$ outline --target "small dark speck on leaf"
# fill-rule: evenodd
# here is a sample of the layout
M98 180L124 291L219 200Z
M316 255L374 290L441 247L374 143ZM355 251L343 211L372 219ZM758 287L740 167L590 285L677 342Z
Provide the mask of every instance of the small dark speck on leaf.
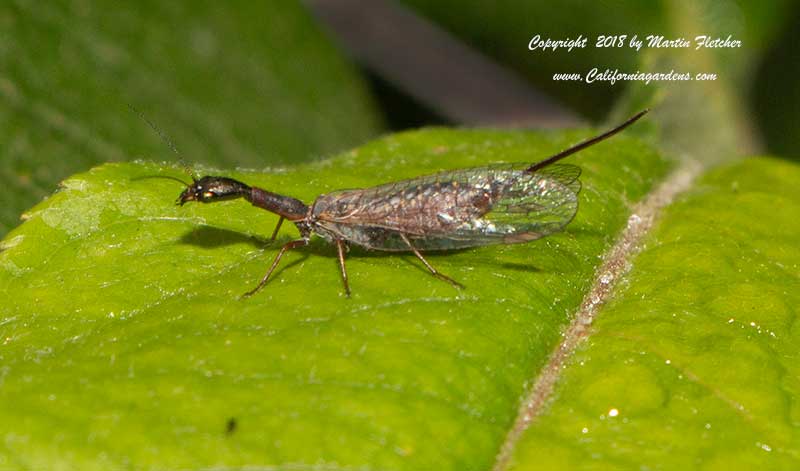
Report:
M238 423L236 417L232 417L227 420L226 425L225 433L229 436L233 434L236 431Z

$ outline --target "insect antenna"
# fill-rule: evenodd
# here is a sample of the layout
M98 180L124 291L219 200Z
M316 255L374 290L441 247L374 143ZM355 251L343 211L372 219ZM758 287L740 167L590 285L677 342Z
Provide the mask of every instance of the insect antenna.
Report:
M623 123L616 127L602 134L587 140L532 165L525 171L531 173L548 166L564 158L602 141L612 136L628 127L638 120L651 110L646 109L633 116Z
M128 104L129 109L133 112L149 126L178 157L179 163L191 178L194 184L198 181L197 176L185 161L182 155L169 137L164 133L152 122L143 115L139 110L129 103ZM161 178L168 178L179 181L188 187L192 184L187 184L181 180L175 177L169 177L165 176Z
M173 176L165 175L145 175L147 176L134 177L130 179L133 181L143 180L150 179L167 179L179 182L185 186L189 187L193 185L193 183L187 183L181 179ZM196 183L196 178L195 181Z

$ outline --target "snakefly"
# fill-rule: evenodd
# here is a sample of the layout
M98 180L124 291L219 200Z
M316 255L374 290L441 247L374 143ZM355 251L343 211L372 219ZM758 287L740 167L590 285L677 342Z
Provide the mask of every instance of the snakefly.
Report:
M349 297L350 291L345 264L345 254L349 244L380 251L412 252L434 276L463 289L461 284L436 270L423 256L421 252L457 249L494 244L507 244L528 242L560 231L571 222L577 212L581 170L578 166L555 163L566 157L606 139L626 128L642 117L649 110L644 110L613 129L587 140L534 164L496 164L479 167L446 171L368 188L339 190L319 196L310 206L295 198L278 194L223 176L196 177L179 196L177 205L192 201L207 203L242 197L255 206L276 214L280 217L270 240L274 240L284 219L294 223L301 237L283 245L266 273L255 288L244 294L249 297L265 285L286 251L308 244L313 233L336 245L345 294Z

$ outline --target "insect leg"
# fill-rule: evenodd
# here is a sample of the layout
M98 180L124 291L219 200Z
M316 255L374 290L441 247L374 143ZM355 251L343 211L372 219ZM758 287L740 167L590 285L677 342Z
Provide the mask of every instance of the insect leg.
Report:
M275 241L276 238L279 230L285 218L281 216L276 226L270 239L270 241Z
M298 239L300 240L291 241L282 246L279 252L275 258L270 268L255 288L245 293L242 297L247 297L251 296L260 290L267 282L270 276L277 266L282 257L286 251L298 247L309 244L307 239Z
M463 289L464 287L462 284L443 274L439 272L433 267L429 263L421 254L411 243L405 234L399 232L399 234L403 241L407 244L409 248L422 262L429 270L433 276L448 282L456 288Z
M346 296L350 298L350 291L347 274L345 266L345 241L341 239L336 239L336 243L338 254L338 259L341 271L345 292Z

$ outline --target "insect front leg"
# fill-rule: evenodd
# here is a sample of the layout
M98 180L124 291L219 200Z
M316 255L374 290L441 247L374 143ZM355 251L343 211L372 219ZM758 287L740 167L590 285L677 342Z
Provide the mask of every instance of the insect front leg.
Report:
M465 288L462 284L443 274L437 271L421 254L411 243L405 234L399 232L399 234L402 239L407 245L412 252L421 260L424 265L428 268L432 275L440 279L448 282L455 287L461 289Z
M346 242L341 239L336 239L335 242L337 247L338 255L338 259L340 267L343 282L346 296L350 297L351 292L349 286L347 274L345 264L345 260Z
M265 275L254 289L247 292L242 297L247 297L251 296L260 290L267 282L270 276L273 272L286 251L298 247L308 245L309 239L302 239L291 241L283 245L274 260L270 268Z
M279 220L274 230L270 239L271 242L276 240L277 235L280 228L285 218L282 216L280 216Z

